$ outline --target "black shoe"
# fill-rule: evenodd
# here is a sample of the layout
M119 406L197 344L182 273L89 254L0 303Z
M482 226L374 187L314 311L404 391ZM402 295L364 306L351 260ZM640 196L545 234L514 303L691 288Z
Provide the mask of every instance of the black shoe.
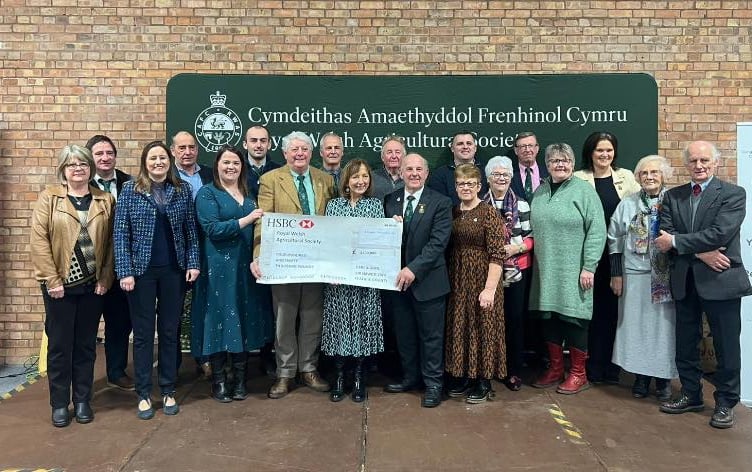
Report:
M385 392L390 393L402 393L417 390L420 388L417 382L413 382L406 380L401 381L403 382L397 383L387 384L384 389Z
M475 385L468 394L466 401L467 403L474 404L482 403L494 397L494 392L491 386L490 380L484 379L480 379Z
M446 394L451 398L461 397L466 395L473 385L473 382L469 378L465 377L455 378Z
M641 399L647 397L649 393L649 386L651 379L651 377L639 374L635 374L635 378L634 383L632 387L632 393L633 397Z
M351 396L352 401L358 403L362 402L367 398L365 373L363 363L363 358L357 358L354 373L354 384Z
M68 406L61 408L52 408L51 420L54 427L65 427L69 425L71 421L71 417L68 410Z
M74 404L75 417L77 422L81 424L86 424L92 422L94 418L94 414L88 402L81 402Z
M344 370L338 370L336 379L329 393L330 401L334 402L338 402L342 400L345 396L344 385L345 380L344 377Z
M655 378L655 387L656 385L655 394L656 398L661 402L666 402L670 401L672 394L671 383L672 382L668 379Z
M665 403L659 407L661 412L672 414L680 414L690 412L701 412L704 408L704 404L702 400L691 400L684 392L679 398L673 401Z
M233 399L228 390L224 379L219 381L215 378L212 384L212 398L217 401L223 403L230 403ZM212 375L216 377L216 373ZM221 376L224 377L224 375Z
M734 424L734 416L733 409L728 407L716 405L714 412L709 423L712 427L720 429L726 429L731 428Z
M433 408L439 406L442 400L442 386L430 386L426 388L421 401L421 406L425 408Z
M232 399L236 401L240 401L245 400L248 396L246 388L246 374L247 370L246 366L246 362L241 362L235 363L233 365L235 381L232 393Z

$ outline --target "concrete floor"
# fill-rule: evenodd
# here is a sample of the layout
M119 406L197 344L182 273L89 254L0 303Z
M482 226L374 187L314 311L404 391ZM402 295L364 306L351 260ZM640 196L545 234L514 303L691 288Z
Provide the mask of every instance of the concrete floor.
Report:
M70 471L334 471L575 471L748 471L752 462L752 412L741 405L736 408L737 426L721 432L708 426L713 404L710 386L705 390L709 405L704 412L672 416L659 413L655 399L631 399L628 375L621 386L598 386L574 396L557 395L553 390L540 390L525 386L520 392L511 392L498 383L496 401L472 406L455 399L446 401L437 409L421 409L419 393L387 394L380 390L386 379L374 376L366 403L330 403L328 396L300 386L283 399L271 401L264 396L272 381L254 374L249 386L252 394L246 401L221 404L209 399L209 384L195 375L191 359L185 359L178 396L182 411L176 417L167 417L159 410L151 421L137 420L135 394L106 387L101 354L97 365L94 406L96 417L94 423L58 429L51 426L46 378L0 403L0 469L58 469Z

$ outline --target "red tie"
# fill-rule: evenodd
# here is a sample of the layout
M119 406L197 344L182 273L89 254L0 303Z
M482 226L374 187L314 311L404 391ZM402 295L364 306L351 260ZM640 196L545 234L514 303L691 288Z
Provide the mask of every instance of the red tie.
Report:
M692 188L692 192L694 197L695 197L699 196L702 190L700 185L698 184L694 184Z

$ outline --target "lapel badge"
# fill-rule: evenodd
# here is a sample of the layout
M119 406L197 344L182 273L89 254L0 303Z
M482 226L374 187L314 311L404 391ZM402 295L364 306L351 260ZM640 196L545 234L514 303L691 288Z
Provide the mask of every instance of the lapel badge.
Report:
M421 203L418 206L418 213L423 214L425 211L425 204Z

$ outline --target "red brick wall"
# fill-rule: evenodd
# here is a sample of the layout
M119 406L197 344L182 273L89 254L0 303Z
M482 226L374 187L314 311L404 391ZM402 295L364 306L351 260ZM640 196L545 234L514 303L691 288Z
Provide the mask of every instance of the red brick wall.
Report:
M653 74L659 85L659 151L679 164L680 149L688 140L702 138L717 142L725 157L735 156L735 122L751 121L752 55L750 45L751 1L456 1L120 0L3 0L0 21L0 270L0 362L16 363L37 352L43 326L43 308L28 255L29 221L32 204L45 184L53 182L57 149L70 142L83 143L91 135L103 131L119 144L119 165L134 171L139 150L146 141L164 136L165 88L170 77L182 72L300 74L491 74L642 72ZM735 177L735 160L723 159L720 175ZM684 179L687 173L679 171L676 179Z

